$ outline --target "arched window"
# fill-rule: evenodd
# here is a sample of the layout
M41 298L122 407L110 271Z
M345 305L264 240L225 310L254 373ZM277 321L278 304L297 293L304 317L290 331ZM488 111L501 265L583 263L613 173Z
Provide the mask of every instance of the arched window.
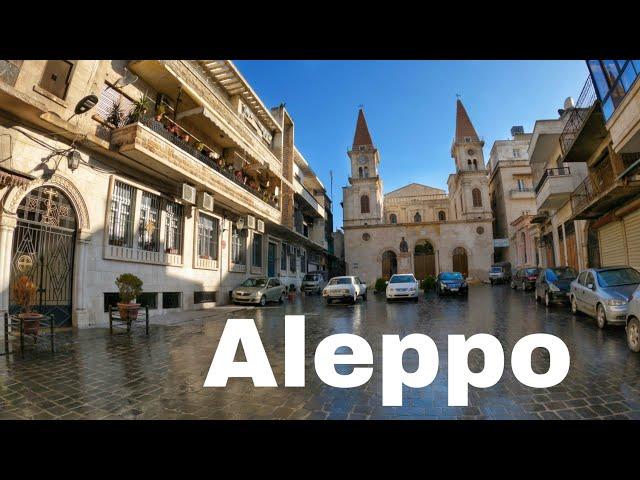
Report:
M474 188L472 192L472 196L473 204L474 207L482 207L482 201L480 189Z
M359 178L363 178L363 168L361 167L360 166L358 170L359 176Z
M369 176L369 171L367 166L365 166L364 169L364 178L368 178Z
M468 168L470 171L472 163L471 159L468 159Z
M473 161L474 169L476 170L478 169L477 160L478 159L473 159Z
M395 214L391 214L389 218L391 224L397 224L397 215Z
M414 216L414 222L417 223L421 222L421 216L419 212L415 212L417 213Z
M443 211L439 211L438 216L438 220L441 221L446 221L446 213Z
M361 198L361 213L370 213L369 199L368 195L362 195Z

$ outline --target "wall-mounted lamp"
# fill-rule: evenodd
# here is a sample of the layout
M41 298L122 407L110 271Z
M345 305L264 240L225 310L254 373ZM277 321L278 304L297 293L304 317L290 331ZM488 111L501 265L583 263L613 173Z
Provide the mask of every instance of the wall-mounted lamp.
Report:
M68 167L72 172L74 171L78 168L80 164L82 159L81 155L76 149L73 150L67 154Z

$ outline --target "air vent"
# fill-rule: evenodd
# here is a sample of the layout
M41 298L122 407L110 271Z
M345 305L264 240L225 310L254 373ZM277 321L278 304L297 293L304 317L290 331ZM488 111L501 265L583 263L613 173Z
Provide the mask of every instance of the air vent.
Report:
M213 211L214 205L214 200L213 196L205 192L199 192L198 195L198 207L209 211Z

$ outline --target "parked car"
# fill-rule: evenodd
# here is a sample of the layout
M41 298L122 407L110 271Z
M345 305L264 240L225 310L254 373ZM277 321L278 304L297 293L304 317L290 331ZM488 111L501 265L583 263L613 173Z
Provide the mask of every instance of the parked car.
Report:
M549 267L542 270L539 274L536 281L534 293L536 301L543 300L547 307L556 302L568 302L569 298L570 284L578 275L576 271L570 267Z
M492 285L502 283L506 283L511 281L512 275L511 265L510 262L499 262L494 264L490 267L489 274L489 278Z
M258 304L263 307L269 301L277 301L282 304L287 294L287 287L281 283L279 279L274 277L268 278L262 276L257 278L248 278L238 287L232 291L232 300L234 304Z
M540 272L540 269L535 267L523 267L516 270L516 272L511 281L511 288L516 290L519 288L524 291L535 288L536 281L538 276Z
M365 302L367 299L367 285L361 281L359 277L353 276L342 276L338 277L332 277L324 288L322 293L328 305L334 301L347 300L355 304L360 296Z
M628 347L634 352L640 352L640 294L636 291L631 296L628 307L628 313L626 321L626 328L625 326Z
M457 294L468 295L468 285L462 273L458 272L440 272L436 278L436 292L438 296L449 294Z
M419 283L413 274L394 274L387 283L386 290L386 301L405 299L410 299L416 302L418 301Z
M303 278L301 285L301 291L307 294L317 293L320 294L326 284L325 275L321 272L313 272L311 273L307 273Z
M640 273L631 267L621 266L585 270L580 273L577 279L571 282L570 293L571 311L575 313L582 312L596 318L598 327L603 328L608 324L626 324L630 298L640 283Z

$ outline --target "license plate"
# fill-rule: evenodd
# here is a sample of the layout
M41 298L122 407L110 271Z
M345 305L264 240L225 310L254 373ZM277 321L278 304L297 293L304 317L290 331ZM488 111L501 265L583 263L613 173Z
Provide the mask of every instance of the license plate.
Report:
M451 288L452 293L453 292L456 292L460 289L456 288Z

